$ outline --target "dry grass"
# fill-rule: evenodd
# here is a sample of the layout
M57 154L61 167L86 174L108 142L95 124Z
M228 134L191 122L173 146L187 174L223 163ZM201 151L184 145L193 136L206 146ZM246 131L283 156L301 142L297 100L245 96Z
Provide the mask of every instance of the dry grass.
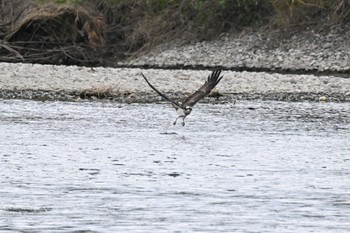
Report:
M71 64L89 64L94 62L95 56L90 52L106 44L103 32L106 26L103 17L88 9L77 5L68 5L46 4L35 7L23 12L14 23L13 27L4 36L1 46L6 48L8 52L2 51L0 54L2 61L18 61L18 59L27 62L38 63Z
M220 97L224 95L225 94L222 94L220 90L217 88L213 88L215 89L212 89L210 93L209 92L208 97L211 97L219 99Z
M91 98L104 99L111 98L113 97L122 95L122 93L120 91L120 86L118 85L114 86L104 86L92 87L81 91L79 95L81 99L93 99Z
M63 42L68 41L72 43L76 42L80 39L83 39L78 37L85 37L91 46L104 44L104 39L102 33L102 31L106 26L101 16L97 16L90 12L86 9L78 6L66 5L61 6L49 4L31 10L18 21L14 29L10 32L9 32L5 38L8 41L32 39L41 39L42 37L46 37L47 42Z

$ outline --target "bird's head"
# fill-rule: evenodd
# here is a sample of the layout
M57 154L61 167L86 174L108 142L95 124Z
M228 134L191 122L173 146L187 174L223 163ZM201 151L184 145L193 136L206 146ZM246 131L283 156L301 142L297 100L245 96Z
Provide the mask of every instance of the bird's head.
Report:
M191 113L192 109L192 107L188 106L186 106L184 110L185 115L189 115Z

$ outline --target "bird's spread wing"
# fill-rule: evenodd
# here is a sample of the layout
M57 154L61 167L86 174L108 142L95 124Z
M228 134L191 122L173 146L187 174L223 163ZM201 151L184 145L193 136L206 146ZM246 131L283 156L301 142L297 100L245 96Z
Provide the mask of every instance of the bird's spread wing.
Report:
M217 71L213 71L211 75L208 76L208 80L195 92L188 97L182 104L183 109L184 108L187 106L193 106L200 100L210 93L210 92L219 82L222 78L223 76L220 77L221 70L215 70Z
M179 103L171 99L162 93L153 86L147 79L142 72L141 74L149 86L159 95L165 99L169 101L175 106L179 108L183 108Z

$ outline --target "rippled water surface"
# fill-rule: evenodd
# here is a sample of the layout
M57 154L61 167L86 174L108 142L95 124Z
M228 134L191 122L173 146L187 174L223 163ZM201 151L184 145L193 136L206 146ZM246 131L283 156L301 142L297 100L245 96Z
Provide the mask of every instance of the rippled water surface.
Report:
M41 102L17 100L0 100L0 232L257 232L350 232L350 105L337 103L311 103L255 102L242 101L235 104L198 104L188 119L185 127L172 125L176 112L167 104L130 104L91 102L76 103L68 102Z

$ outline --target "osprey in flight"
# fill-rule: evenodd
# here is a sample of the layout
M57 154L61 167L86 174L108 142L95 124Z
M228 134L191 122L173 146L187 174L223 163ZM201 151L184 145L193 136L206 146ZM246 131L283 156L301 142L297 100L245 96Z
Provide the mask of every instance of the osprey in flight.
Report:
M208 76L208 78L204 84L195 92L186 98L181 104L171 99L162 93L153 86L141 72L141 74L150 87L158 94L166 100L171 102L172 104L179 116L176 119L173 124L176 125L178 119L182 117L182 124L184 127L185 123L184 121L186 116L187 116L191 113L192 109L193 106L200 100L209 94L212 89L217 85L222 78L223 76L220 77L221 70L217 70L212 72L212 74Z

